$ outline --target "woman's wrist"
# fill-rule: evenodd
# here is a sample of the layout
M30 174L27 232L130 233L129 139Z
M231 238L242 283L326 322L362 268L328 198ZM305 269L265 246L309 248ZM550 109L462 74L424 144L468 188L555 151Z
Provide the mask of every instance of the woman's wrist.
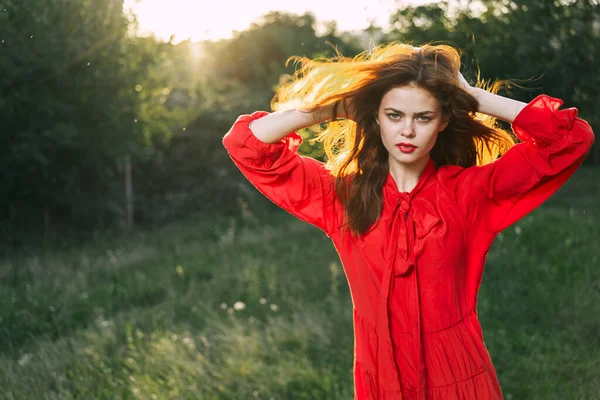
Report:
M478 102L479 103L480 102L480 98L485 94L481 92L489 93L484 90L478 87L470 87L467 91L470 95L474 97Z
M347 97L342 100L322 106L321 106L311 111L298 109L294 110L304 114L305 123L309 126L325 122L332 121L334 116L334 109L335 111L335 119L353 119L346 114L352 113L352 102Z
M280 110L269 114L265 116L250 122L249 128L258 139L266 143L275 143L291 133L304 128L320 123L320 114L317 110L313 111L303 111L295 109L289 109L287 110Z
M308 111L298 110L299 112L304 113L307 121L307 126L309 126L317 124L331 120L333 111L333 104L330 105L322 106L312 111Z
M494 117L509 123L512 123L516 117L527 104L523 102L515 100L492 93L480 88L473 88L470 92L476 99L479 105L478 112Z

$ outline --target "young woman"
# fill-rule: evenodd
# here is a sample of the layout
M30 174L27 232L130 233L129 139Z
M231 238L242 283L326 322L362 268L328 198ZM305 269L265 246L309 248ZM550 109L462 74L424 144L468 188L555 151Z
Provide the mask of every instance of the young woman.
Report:
M283 110L271 113L261 112L240 116L222 141L233 161L259 191L291 214L322 229L332 240L338 252L348 280L353 301L355 400L419 399L440 400L467 399L503 399L497 377L483 339L476 306L486 255L497 234L535 209L561 187L582 163L595 140L589 125L577 117L577 109L558 110L563 101L542 94L528 104L506 98L469 85L460 74L460 56L453 47L428 45L418 48L393 42L352 59L316 60L302 59L302 68L277 92L272 105ZM326 164L295 153L302 140L295 130L326 122L328 127L320 135L329 159ZM510 123L519 143L515 145L512 136L494 126L495 117Z

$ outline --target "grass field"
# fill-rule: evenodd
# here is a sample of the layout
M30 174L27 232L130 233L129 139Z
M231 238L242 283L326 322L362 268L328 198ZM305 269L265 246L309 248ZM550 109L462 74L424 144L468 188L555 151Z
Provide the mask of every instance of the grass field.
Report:
M217 217L168 226L152 232L142 231L97 240L82 247L60 250L34 250L0 260L0 399L26 399L352 399L352 339L351 302L344 274L333 246L320 231L280 211L268 222L249 215L236 221ZM506 399L600 399L600 168L583 168L550 201L498 237L488 257L478 308L486 340Z

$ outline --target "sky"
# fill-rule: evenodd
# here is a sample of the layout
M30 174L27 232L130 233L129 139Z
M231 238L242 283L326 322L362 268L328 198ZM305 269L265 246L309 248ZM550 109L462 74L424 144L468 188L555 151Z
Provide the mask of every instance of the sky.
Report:
M277 10L301 14L309 10L315 15L318 21L336 20L339 31L357 30L366 28L371 20L378 26L387 26L390 13L401 5L417 5L432 2L432 0L372 0L368 1L348 0L253 0L125 0L125 9L130 9L137 15L141 34L154 33L157 37L167 40L173 33L176 42L190 38L195 41L208 39L212 40L231 37L233 30L241 31L248 27L253 20L270 11Z

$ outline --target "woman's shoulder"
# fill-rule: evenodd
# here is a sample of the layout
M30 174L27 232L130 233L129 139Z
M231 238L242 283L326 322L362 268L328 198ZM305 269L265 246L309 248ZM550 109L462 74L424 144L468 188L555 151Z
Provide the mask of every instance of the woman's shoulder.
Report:
M455 179L458 177L470 167L465 167L453 165L446 165L437 167L437 179L443 183L450 180Z
M467 167L454 165L445 165L437 168L436 179L437 177L438 186L441 187L443 191L456 194L457 191L465 190L469 190L468 185L471 174L478 166L471 166Z

